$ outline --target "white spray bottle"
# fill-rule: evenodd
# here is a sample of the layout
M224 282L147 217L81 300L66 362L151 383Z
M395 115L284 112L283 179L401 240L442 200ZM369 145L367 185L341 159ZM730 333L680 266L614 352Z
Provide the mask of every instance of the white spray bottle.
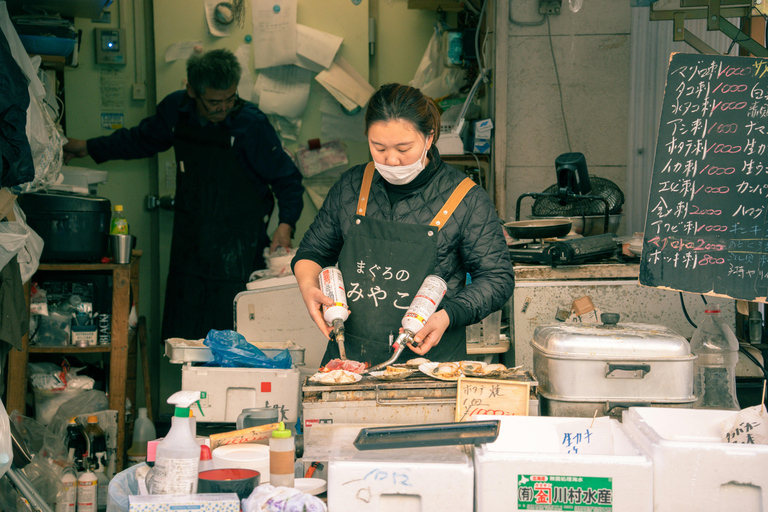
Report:
M189 408L201 399L201 391L179 391L168 398L168 403L175 405L175 410L171 428L165 438L157 445L153 479L149 493L154 494L195 494L197 490L200 447L195 440L189 425L190 419Z

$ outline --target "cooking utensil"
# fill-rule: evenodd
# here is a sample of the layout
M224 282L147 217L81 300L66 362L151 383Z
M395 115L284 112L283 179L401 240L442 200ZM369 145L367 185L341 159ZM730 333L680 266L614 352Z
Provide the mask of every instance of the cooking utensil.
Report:
M532 220L507 222L503 225L511 237L518 239L531 239L554 238L566 236L570 231L572 226L572 222L568 220L556 219L544 219L540 220Z
M554 219L573 222L570 235L577 234L587 237L606 233L604 223L605 216L602 214L599 215L591 215L583 216L579 215L567 216L539 216L533 215L526 217L533 220ZM608 232L616 235L622 223L623 214L610 214L609 219Z
M414 340L410 339L407 333L401 333L392 345L394 347L395 351L392 357L386 361L380 364L367 369L362 372L364 374L383 369L398 359L404 350L406 345L410 343L414 347L418 347L419 343Z
M490 443L496 440L499 434L501 420L488 420L484 421L477 421L415 425L362 428L353 444L359 450L389 449L398 448L477 444Z

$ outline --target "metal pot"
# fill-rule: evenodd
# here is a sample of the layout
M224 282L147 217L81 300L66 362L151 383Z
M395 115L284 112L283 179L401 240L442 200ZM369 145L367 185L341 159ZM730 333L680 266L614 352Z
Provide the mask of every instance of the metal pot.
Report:
M533 220L541 220L545 219L554 220L568 221L572 222L572 229L570 234L579 234L585 236L592 236L605 233L604 215L592 215L584 217L578 216L548 217L533 216L527 217ZM617 234L624 214L613 214L609 216L609 224L607 232Z
M566 236L570 232L572 225L571 220L553 219L546 219L542 220L535 220L517 221L505 223L504 226L510 236L516 239L531 239L554 238Z

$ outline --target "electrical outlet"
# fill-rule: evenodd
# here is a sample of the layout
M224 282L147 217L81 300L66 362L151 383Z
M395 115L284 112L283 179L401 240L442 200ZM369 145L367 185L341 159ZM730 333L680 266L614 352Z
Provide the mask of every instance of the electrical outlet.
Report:
M144 84L136 83L132 87L132 96L134 100L146 100L146 88Z
M550 15L559 14L561 10L562 0L539 0L539 13L543 15Z

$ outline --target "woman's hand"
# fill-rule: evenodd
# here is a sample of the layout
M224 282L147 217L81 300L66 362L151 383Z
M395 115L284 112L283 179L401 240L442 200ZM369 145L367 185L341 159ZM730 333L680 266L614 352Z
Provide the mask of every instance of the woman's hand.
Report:
M318 277L321 271L320 266L314 262L309 260L299 260L294 267L294 272L304 301L310 316L327 338L329 338L333 328L329 327L323 318L322 305L333 306L333 301L329 297L325 296L319 288Z
M433 314L428 320L424 326L414 337L414 341L419 343L418 347L409 344L409 348L415 353L423 356L441 341L442 336L449 326L450 322L448 315L443 309Z

